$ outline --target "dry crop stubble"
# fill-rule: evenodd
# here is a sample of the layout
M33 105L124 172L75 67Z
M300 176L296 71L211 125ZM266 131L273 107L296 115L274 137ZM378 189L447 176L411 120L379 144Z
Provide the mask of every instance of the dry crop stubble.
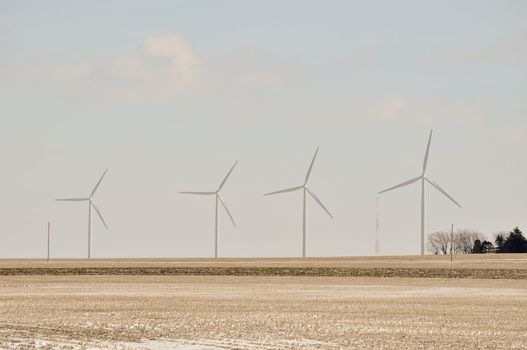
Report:
M149 349L161 348L174 349L211 348L270 349L407 348L411 349L434 348L527 348L527 279L358 277L304 276L232 276L218 275L196 276L174 275L5 275L0 277L0 346L8 349L68 346L81 349L89 345L94 348ZM215 262L195 261L125 261L121 266L192 266L220 267L233 264L243 268L243 260ZM301 261L285 259L281 260L248 262L257 267L281 266L314 267L318 265L349 267L347 259L334 259ZM462 269L503 270L501 259L482 263L466 260ZM433 258L428 261L418 261L418 270L424 264L443 264ZM55 262L69 268L78 268L78 262ZM101 267L115 267L115 262L95 261ZM364 259L366 268L383 261ZM396 257L397 264L417 264ZM521 263L509 268L521 271L525 267ZM27 262L21 262L26 267L35 267Z

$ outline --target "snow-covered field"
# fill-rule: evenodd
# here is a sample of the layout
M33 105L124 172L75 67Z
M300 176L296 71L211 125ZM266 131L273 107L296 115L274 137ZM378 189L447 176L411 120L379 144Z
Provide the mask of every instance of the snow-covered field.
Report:
M11 339L10 343L3 349L64 349L79 350L83 349L90 350L211 350L234 349L265 349L273 350L302 348L305 349L340 349L339 345L305 339L293 340L267 339L259 340L226 339L170 340L165 339L155 340L147 340L143 339L136 342L95 340L89 341L61 340L20 339Z
M378 277L224 276L40 276L0 276L0 349L183 349L187 350L208 349L449 349L469 348L490 349L527 349L527 279L386 278Z

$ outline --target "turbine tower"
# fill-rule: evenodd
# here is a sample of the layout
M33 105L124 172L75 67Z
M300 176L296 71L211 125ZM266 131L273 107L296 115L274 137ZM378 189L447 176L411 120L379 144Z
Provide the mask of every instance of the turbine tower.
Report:
M379 237L379 195L377 195L376 210L376 234L375 238L374 255L378 256L380 252Z
M237 160L227 174L221 183L216 191L202 192L178 192L182 194L203 195L215 195L215 253L214 257L218 259L219 245L219 204L220 202L231 220L234 227L236 227L234 220L220 192L230 175L233 170L237 164Z
M306 197L308 193L324 210L333 220L333 216L320 200L314 192L309 189L307 185L319 148L317 147L311 163L308 169L305 179L304 184L300 186L297 186L277 191L264 194L264 196L272 195L287 192L291 192L299 190L303 190L303 238L302 253L302 257L306 257Z
M75 198L55 199L55 201L68 201L83 202L87 201L89 210L88 211L88 259L92 258L91 257L91 248L92 244L91 235L91 214L92 206L95 211L99 217L104 226L108 231L108 227L101 213L95 204L93 197L106 174L108 170L107 168L93 189L89 197L81 198Z
M421 255L424 255L424 245L426 226L426 188L425 184L427 182L448 198L461 209L461 205L456 201L444 190L436 183L426 176L426 172L433 130L431 130L430 133L423 163L422 174L417 177L402 183L379 192L379 194L390 191L397 188L412 184L420 180L421 182Z

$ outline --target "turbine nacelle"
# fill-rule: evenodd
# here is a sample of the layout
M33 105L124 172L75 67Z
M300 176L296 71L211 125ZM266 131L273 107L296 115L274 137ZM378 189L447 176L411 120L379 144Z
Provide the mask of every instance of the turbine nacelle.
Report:
M99 180L91 192L89 197L79 198L69 198L55 199L55 201L72 201L83 202L87 201L89 202L89 206L95 210L101 221L108 231L108 227L100 211L95 204L93 198L103 179L108 171L108 167L104 172Z
M324 210L332 219L334 218L327 208L324 205L320 200L316 194L311 190L309 188L306 184L301 186L297 186L290 188L289 188L282 190L277 191L264 194L263 196L267 196L281 193L290 192L294 192L302 189L308 193Z
M229 210L226 205L225 201L222 196L220 192L236 165L237 165L238 161L236 161L222 181L216 191L189 191L179 192L180 194L203 195L208 196L215 195L217 199L222 205L224 209L228 215L234 227L237 227L235 222Z
M302 189L310 195L324 210L332 219L334 218L327 208L324 205L315 193L308 188L307 184L309 180L313 167L316 158L319 150L319 145L317 147L311 162L305 177L305 180L303 185L293 187L264 194L263 196L273 195L276 194L288 192L293 192Z

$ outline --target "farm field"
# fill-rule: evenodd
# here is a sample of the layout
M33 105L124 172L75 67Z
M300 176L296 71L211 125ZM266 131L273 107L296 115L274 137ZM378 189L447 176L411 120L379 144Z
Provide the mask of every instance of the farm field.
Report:
M40 260L0 260L0 348L5 349L339 349L451 349L468 348L491 349L527 349L527 280L523 273L527 268L527 254L454 257L454 264L445 257L381 257L282 259L244 259L110 260L60 260L47 263ZM392 269L392 273L433 269L443 277L404 277L314 276L309 274L321 268L355 269L361 271ZM469 275L451 275L451 271L478 271L480 278ZM259 270L279 268L279 274L261 275ZM50 268L62 269L59 274L50 275ZM225 275L234 270L238 275Z
M373 257L326 257L302 259L298 258L230 258L208 259L81 259L54 259L49 262L35 259L8 259L0 260L0 275L148 275L203 275L276 276L327 276L360 277L421 277L527 279L527 254L490 254L486 255L456 255L451 263L449 256L395 256Z

